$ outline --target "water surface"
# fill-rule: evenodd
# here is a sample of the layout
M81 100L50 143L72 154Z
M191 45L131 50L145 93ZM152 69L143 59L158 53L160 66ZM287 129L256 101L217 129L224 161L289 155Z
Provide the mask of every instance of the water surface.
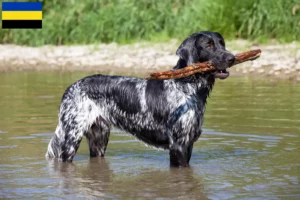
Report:
M232 78L222 81L218 81L208 101L203 134L195 145L191 161L191 167L184 169L169 169L168 151L161 151L148 147L122 131L113 129L105 159L89 158L87 143L83 140L73 163L60 163L46 161L44 157L48 143L56 126L58 109L61 96L67 86L88 74L81 73L62 74L54 73L2 73L0 79L0 198L45 199L128 199L132 198L153 199L267 199L300 199L300 188L299 184L300 172L300 85L287 82L271 83L267 81L242 78Z

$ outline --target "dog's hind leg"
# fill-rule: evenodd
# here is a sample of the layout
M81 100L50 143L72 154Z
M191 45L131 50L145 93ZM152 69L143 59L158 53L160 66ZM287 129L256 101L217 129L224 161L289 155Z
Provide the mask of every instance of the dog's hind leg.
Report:
M46 153L46 157L51 158L58 158L59 161L66 162L71 162L76 153L78 149L83 136L91 127L96 120L99 115L99 108L96 103L77 91L79 88L72 88L67 90L63 97L63 99L60 108L59 119L59 123L55 132L54 136L51 140L48 147L48 152Z
M100 117L98 117L96 121L91 127L85 134L86 138L87 138L90 152L90 157L98 157L96 156L102 157L104 156L109 139L110 131L110 127L106 121Z
M83 134L82 132L75 128L70 130L71 129L65 129L60 125L58 125L57 130L56 128L55 134L49 143L48 148L46 155L47 158L58 158L59 161L66 162L71 162L77 151L81 142Z

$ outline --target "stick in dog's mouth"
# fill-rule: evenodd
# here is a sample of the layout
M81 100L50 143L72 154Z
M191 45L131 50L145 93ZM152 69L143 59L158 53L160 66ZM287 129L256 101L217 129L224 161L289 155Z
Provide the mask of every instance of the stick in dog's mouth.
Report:
M226 69L221 71L217 71L215 66L212 63L208 62L203 62L201 63L195 63L182 69L165 71L166 72L157 72L150 74L150 76L146 78L149 79L160 79L158 80L172 79L183 78L188 77L197 73L211 71L215 71L214 73L216 78L224 79L228 77L229 73ZM248 61L254 60L260 57L261 53L261 49L255 49L257 50L253 50L246 52L240 53L235 55L235 61L233 65L235 65Z

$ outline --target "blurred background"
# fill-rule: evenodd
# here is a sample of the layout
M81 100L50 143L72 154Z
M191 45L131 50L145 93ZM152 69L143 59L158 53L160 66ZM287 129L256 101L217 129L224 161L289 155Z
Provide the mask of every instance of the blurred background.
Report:
M225 38L230 39L240 38L264 42L274 39L280 42L290 42L300 39L300 0L215 0L213 1L205 0L91 0L79 1L73 0L48 0L43 2L43 30L1 30L0 35L0 42L3 44L11 43L15 44L36 46L40 45L49 44L59 45L101 43L108 43L112 42L123 43L129 43L142 40L153 41L165 41L171 38L176 38L181 40L192 33L201 30L212 30L221 33Z

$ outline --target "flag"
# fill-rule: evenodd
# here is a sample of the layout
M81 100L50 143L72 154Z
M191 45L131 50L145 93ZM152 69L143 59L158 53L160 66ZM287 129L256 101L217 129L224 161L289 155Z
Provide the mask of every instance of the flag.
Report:
M2 2L2 28L5 29L41 29L42 27L42 2Z

